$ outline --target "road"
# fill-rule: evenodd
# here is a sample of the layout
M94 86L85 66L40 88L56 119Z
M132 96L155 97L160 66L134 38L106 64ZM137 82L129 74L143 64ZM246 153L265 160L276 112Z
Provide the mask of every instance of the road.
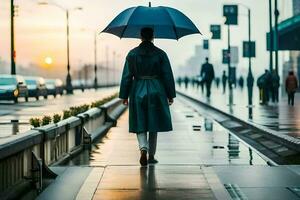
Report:
M29 102L25 102L24 100L17 104L10 102L0 102L0 139L5 137L9 137L12 133L12 126L10 123L11 120L19 120L20 124L20 133L23 133L31 128L28 120L32 117L41 117L45 115L52 115L56 113L62 113L63 110L68 108L72 106L76 106L95 101L111 95L118 91L117 87L112 88L103 88L96 90L87 90L84 92L79 91L75 91L74 95L68 95L58 96L56 99L49 95L48 99L42 99L38 101L32 98Z

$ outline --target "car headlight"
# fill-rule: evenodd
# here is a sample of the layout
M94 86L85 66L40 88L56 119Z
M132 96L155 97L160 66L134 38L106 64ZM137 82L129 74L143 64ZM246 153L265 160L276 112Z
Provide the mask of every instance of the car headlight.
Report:
M16 98L19 94L19 91L20 90L16 89L13 91L13 94Z

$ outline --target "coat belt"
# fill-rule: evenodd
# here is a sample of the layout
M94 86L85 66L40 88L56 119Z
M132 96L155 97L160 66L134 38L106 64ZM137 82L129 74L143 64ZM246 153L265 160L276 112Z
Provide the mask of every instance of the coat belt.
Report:
M136 76L135 79L140 80L150 80L157 79L160 77L155 75L153 76Z

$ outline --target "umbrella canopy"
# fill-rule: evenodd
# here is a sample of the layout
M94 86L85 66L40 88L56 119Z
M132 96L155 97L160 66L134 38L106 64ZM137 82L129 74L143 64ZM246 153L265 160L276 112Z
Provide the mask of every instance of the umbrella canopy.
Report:
M157 7L151 7L140 6L136 7L132 7L125 10L118 15L113 20L102 32L110 33L115 35L121 38L140 38L140 32L141 28L148 27L153 28L155 38L175 39L177 40L182 37L188 35L197 33L201 34L200 32L191 20L181 12L173 8L161 6Z

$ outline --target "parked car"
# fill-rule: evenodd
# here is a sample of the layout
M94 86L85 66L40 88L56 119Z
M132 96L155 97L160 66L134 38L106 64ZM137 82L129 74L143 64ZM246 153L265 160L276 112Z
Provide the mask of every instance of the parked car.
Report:
M53 95L55 98L58 94L63 95L63 82L59 79L46 79L46 83L47 93L49 95Z
M24 77L28 88L29 97L35 97L38 101L39 99L39 97L42 96L46 99L47 97L47 90L46 86L45 81L42 77Z
M18 102L18 98L20 97L24 97L27 102L28 100L28 89L26 85L23 77L18 75L0 75L0 100L12 100L16 103Z

